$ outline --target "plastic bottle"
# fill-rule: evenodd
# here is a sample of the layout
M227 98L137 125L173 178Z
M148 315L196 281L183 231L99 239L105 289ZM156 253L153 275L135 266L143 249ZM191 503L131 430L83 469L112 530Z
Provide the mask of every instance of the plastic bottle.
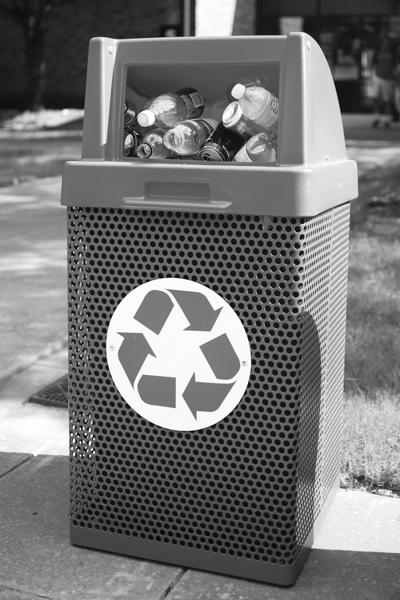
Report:
M267 89L269 79L267 75L260 74L253 77L243 76L244 77L239 77L231 84L226 93L226 97L231 101L236 98L232 95L232 91L235 85L241 84L245 87L252 86L259 86Z
M207 100L202 114L202 118L210 118L215 119L219 122L221 121L223 113L227 106L228 102L226 98L211 100Z
M265 130L253 121L250 120L245 117L238 101L236 101L229 104L222 115L222 122L224 126L237 132L245 139L247 139L256 134Z
M267 130L266 134L267 133L273 147L277 150L278 142L278 122L275 122L273 126Z
M233 159L236 162L252 162L271 163L276 162L276 149L267 133L261 132L256 135L251 137L242 147Z
M233 130L225 128L222 123L220 123L202 147L197 155L200 160L215 161L231 161L234 156L242 146L243 140L242 136Z
M242 84L236 84L232 90L232 94L238 101L244 115L250 120L267 130L277 122L279 114L279 104L278 100L271 92L260 86L245 86Z
M145 104L144 109L137 115L138 124L146 128L156 124L157 127L170 128L179 122L188 119L200 117L204 109L204 99L202 94L198 91L192 88L185 88L174 92L170 92L156 97Z
M158 128L146 133L136 151L136 156L143 159L152 159L169 158L173 153L163 144L163 139L165 132L164 130Z
M135 127L137 116L137 110L135 105L131 102L126 101L124 105L124 128L126 129L130 129L134 127Z
M123 157L134 157L135 153L137 147L138 139L137 133L128 129L124 129L123 153Z
M191 156L197 153L218 125L218 122L214 119L205 119L201 118L188 120L178 123L175 127L167 131L164 136L164 145L179 155Z

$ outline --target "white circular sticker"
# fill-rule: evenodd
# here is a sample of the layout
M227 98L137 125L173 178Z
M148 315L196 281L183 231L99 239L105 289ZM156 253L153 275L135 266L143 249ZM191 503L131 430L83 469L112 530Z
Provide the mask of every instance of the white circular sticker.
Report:
M128 404L145 419L164 428L182 431L198 430L212 425L223 419L237 406L247 388L251 367L251 354L249 342L244 328L238 316L224 299L205 286L189 280L177 278L165 278L148 282L131 291L118 305L110 321L107 334L107 359L110 372L117 389Z

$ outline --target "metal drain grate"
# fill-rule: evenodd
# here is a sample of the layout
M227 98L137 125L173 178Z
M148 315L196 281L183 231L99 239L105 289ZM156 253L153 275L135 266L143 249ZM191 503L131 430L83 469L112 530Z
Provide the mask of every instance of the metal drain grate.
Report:
M30 396L28 402L31 402L49 406L68 408L68 374L63 376L34 394Z

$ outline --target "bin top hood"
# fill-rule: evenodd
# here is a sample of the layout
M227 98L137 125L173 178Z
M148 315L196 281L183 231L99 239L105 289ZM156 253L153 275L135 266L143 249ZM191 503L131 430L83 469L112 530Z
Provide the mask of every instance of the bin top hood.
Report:
M105 194L120 197L109 201L111 206L125 206L124 197L150 206L149 190L169 189L168 198L151 199L156 206L183 207L181 189L188 198L187 206L206 210L214 202L212 210L243 212L252 209L261 214L283 214L282 201L266 201L265 196L286 197L284 213L311 215L357 197L357 164L347 159L343 127L337 95L329 66L319 45L306 33L292 33L286 36L238 36L222 38L163 38L116 40L108 38L95 38L90 41L86 88L82 161L67 164L63 185L63 204L76 204L80 180L83 198L78 203L88 202L84 181L93 181L105 166L108 176L101 175L102 182L111 181L108 192L104 187L96 192L105 199ZM268 87L279 99L278 153L276 163L265 165L234 163L213 164L192 160L145 161L121 158L123 127L123 108L127 90L143 99L168 91L189 87L200 89L208 100L216 101L223 96L236 77L257 75L261 72L268 80ZM239 190L248 192L248 198L238 198ZM117 191L124 180L127 189ZM85 168L89 169L87 176L82 176ZM110 180L111 166L115 175Z

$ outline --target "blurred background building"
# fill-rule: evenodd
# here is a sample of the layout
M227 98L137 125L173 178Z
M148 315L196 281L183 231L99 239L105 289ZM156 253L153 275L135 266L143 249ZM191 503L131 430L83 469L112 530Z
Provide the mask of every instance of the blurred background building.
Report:
M0 107L26 107L28 97L38 93L39 100L47 107L83 107L88 42L91 37L100 36L123 38L188 35L264 35L285 34L291 31L304 31L316 38L323 50L330 65L337 89L342 111L357 112L369 110L371 102L369 92L373 59L382 36L390 37L394 56L399 55L400 39L400 0L268 0L147 0L143 2L138 0L0 0ZM39 82L39 90L32 91L31 71Z

